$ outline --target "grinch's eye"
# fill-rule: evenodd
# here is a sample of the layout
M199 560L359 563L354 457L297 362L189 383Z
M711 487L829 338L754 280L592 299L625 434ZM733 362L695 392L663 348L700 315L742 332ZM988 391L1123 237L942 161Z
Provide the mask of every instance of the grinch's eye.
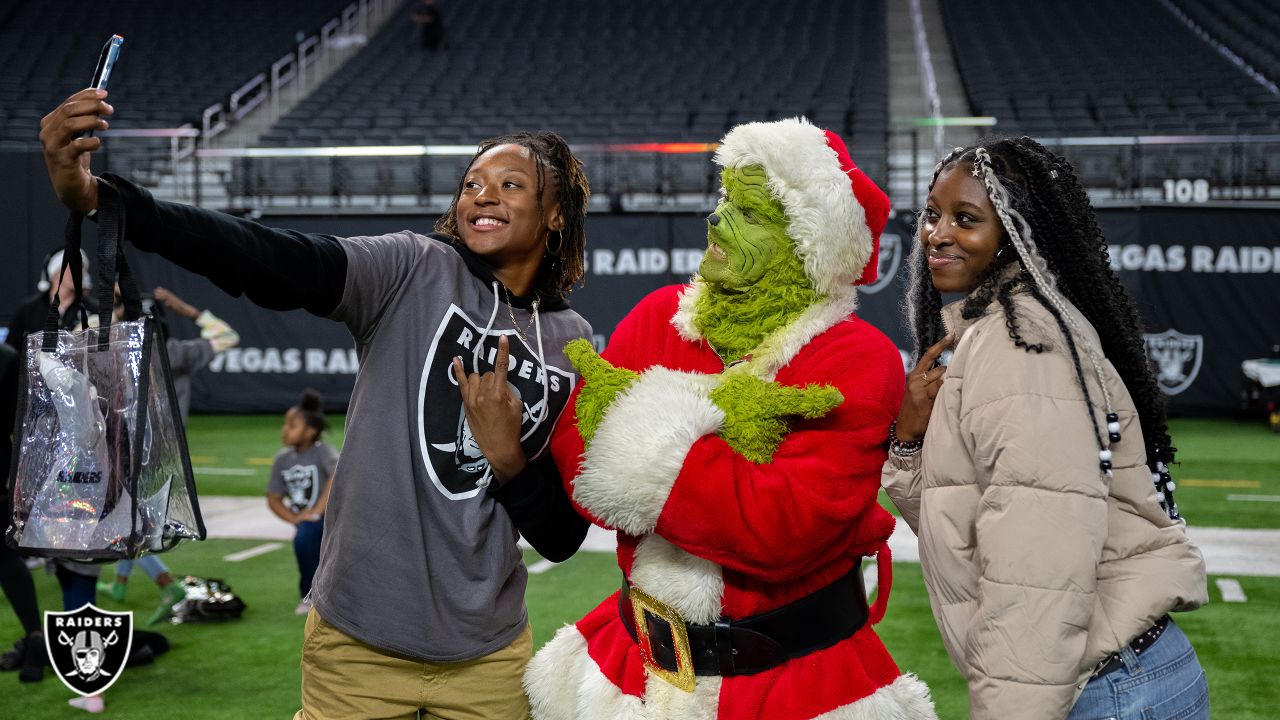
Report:
M754 215L750 209L744 208L742 211L743 218L750 223L754 223L755 221Z

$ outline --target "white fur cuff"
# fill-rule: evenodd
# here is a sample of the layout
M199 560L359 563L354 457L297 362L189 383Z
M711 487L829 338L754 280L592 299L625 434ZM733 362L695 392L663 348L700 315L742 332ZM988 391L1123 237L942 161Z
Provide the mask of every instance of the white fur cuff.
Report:
M707 397L716 382L716 377L655 368L644 373L639 380L619 396L604 416L589 447L584 454L582 469L574 483L574 500L607 524L632 535L642 535L652 531L690 448L701 436L718 431L724 422L724 413Z

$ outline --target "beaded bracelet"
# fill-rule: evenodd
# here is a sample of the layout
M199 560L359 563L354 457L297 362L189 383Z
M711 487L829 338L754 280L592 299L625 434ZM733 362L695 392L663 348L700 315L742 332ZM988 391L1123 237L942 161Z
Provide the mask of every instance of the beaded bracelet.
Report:
M915 455L920 452L923 446L923 440L904 441L899 439L896 433L896 419L891 424L889 432L889 451L893 454L902 457L909 457Z

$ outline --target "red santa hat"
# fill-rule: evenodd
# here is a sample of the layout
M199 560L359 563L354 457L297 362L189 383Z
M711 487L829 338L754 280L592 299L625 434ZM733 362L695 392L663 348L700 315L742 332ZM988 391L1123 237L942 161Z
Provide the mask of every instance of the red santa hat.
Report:
M890 200L854 163L842 139L834 133L818 128L802 117L777 121L749 123L733 128L722 140L714 160L726 168L761 165L768 176L767 186L786 212L789 234L815 288L825 295L838 295L849 292L849 285L874 282L877 274L879 239L889 214Z

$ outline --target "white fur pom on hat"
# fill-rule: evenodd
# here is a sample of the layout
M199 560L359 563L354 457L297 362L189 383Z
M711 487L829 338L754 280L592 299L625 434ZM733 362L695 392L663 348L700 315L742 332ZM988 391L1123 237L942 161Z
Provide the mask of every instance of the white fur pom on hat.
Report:
M852 285L875 281L879 238L889 215L889 197L855 166L842 140L835 134L817 127L802 117L776 121L747 123L731 129L723 139L714 160L726 168L760 165L768 176L767 187L784 208L788 223L788 233L795 243L807 274L819 292L827 296L852 293Z

